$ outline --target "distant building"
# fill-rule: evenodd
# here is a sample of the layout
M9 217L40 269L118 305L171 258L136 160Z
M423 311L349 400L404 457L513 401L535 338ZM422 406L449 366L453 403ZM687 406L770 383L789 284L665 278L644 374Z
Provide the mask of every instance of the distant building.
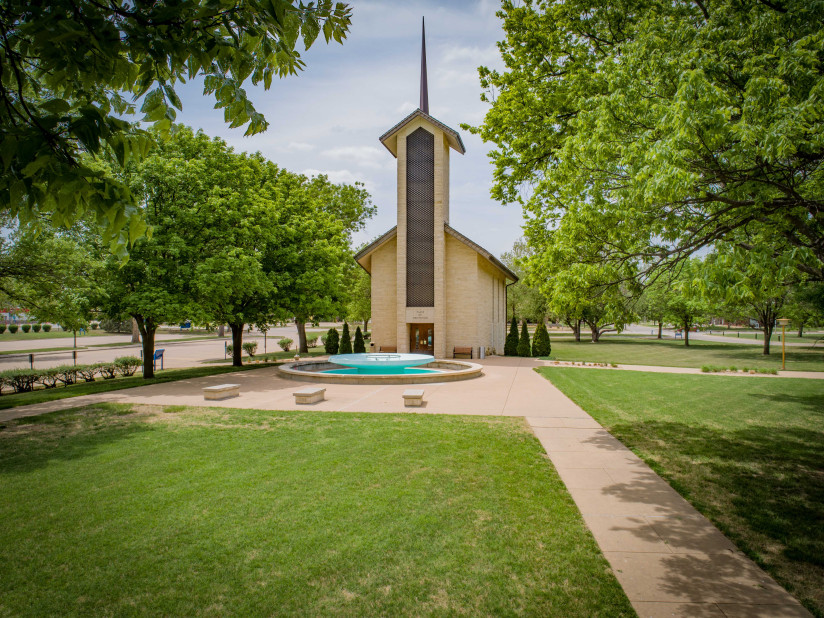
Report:
M429 115L424 39L422 46L420 107L380 137L380 141L397 159L397 225L359 252L354 258L371 276L373 350L428 353L438 358L451 358L455 348L472 348L474 357L478 357L480 347L502 354L506 331L506 285L517 281L518 277L494 256L449 225L449 163L450 149L464 155L464 146L458 133Z

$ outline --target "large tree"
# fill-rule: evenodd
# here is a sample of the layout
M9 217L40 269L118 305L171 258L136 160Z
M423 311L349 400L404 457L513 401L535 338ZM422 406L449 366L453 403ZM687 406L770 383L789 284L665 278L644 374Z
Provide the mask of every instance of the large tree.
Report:
M350 29L350 6L325 0L307 3L297 0L253 0L230 2L209 0L138 2L127 0L5 0L0 6L0 159L4 168L0 180L0 202L24 224L37 223L37 217L47 213L55 225L69 226L87 211L93 212L106 231L107 238L122 249L129 233L131 242L144 232L134 195L115 175L89 162L88 156L110 150L120 166L146 155L152 139L137 123L126 119L138 111L161 132L169 129L181 102L174 88L187 79L203 78L204 95L212 95L231 127L246 126L247 136L267 129L267 122L251 103L243 86L249 82L269 88L274 77L293 75L304 66L297 43L308 49L322 31L325 39L341 42Z
M504 202L521 203L528 220L527 237L565 222L587 230L575 240L579 262L592 264L635 262L641 278L658 268L666 268L744 227L775 229L793 248L811 253L817 260L797 262L798 269L819 280L824 278L824 57L824 3L805 0L719 0L715 2L572 0L563 2L503 0L501 13L506 37L499 45L506 70L479 70L492 105L481 127L471 129L498 147L490 154L495 164L494 196Z
M501 259L519 278L518 282L513 285L507 286L507 318L525 318L537 322L541 322L546 318L548 311L546 298L541 292L538 286L527 281L524 269L524 265L530 254L529 246L522 238L515 241L511 250L502 254Z

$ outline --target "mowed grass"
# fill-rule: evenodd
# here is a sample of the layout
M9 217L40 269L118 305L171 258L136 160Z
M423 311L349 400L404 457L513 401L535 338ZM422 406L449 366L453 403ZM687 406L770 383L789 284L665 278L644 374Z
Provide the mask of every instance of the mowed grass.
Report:
M691 339L689 347L679 340L640 339L636 337L617 336L595 343L584 341L577 343L573 340L556 338L551 340L552 345L551 358L557 360L613 363L619 364L688 367L699 368L703 365L730 366L754 368L781 368L781 345L772 344L770 356L763 356L761 346L755 345L710 342ZM816 348L786 347L786 369L798 371L824 371L824 345Z
M139 369L136 375L105 380L98 376L94 382L79 382L72 385L48 389L41 388L28 392L3 394L0 398L0 409L5 409L63 399L174 381L204 377L213 375L260 368L253 365L245 365L241 367L224 366L200 367L163 370L156 370L154 378L144 380Z
M824 616L824 427L824 384L823 380L670 374L569 368L540 368L540 372L640 456L734 541L818 616Z
M537 440L521 419L421 415L294 412L104 405L9 422L0 433L0 522L0 614L7 615L433 615L633 616L631 607Z

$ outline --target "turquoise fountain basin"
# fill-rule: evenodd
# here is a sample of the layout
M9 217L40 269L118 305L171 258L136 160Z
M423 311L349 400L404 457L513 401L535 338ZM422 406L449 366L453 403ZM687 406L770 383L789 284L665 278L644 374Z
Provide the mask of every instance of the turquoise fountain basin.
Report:
M328 362L344 366L344 368L332 369L322 372L328 374L361 375L406 375L440 373L437 370L418 368L419 365L425 365L435 361L432 355L417 354L387 353L361 353L357 354L332 355Z

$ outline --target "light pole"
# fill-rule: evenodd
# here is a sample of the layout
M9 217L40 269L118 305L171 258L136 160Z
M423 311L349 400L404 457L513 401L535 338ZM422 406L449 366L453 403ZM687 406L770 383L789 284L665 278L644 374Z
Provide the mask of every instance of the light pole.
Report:
M785 330L786 325L791 321L787 318L780 318L776 321L782 326L782 339L781 337L782 345L782 371L785 370L785 345L786 341Z

